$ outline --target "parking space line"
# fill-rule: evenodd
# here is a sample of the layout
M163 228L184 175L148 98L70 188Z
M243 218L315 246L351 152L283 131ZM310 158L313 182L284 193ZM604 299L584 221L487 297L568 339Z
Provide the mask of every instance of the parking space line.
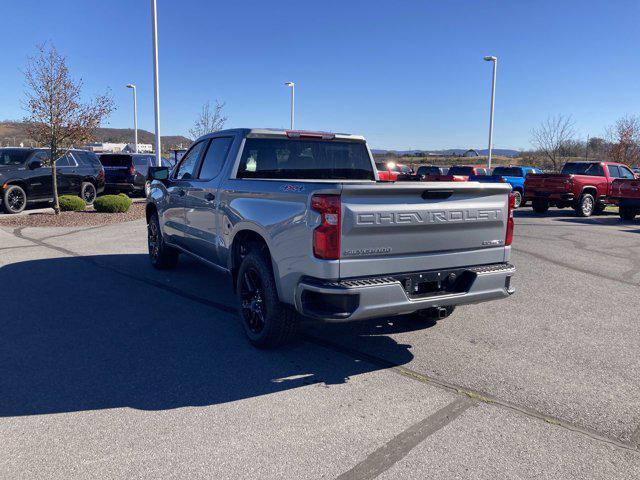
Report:
M403 458L414 448L427 438L453 421L469 408L478 404L471 399L462 397L455 400L421 421L411 426L368 455L365 459L348 471L338 476L335 480L369 480L377 477Z
M447 382L413 370L379 357L375 356L320 338L308 335L302 335L302 339L310 343L390 370L407 378L437 387L457 394L469 399L507 409L519 414L546 422L589 437L596 440L640 455L640 428L633 434L634 442L623 442L613 437L606 436L595 430L583 427L543 413L530 408L502 400L489 394ZM14 229L13 234L18 238L32 242L40 246L54 250L69 256L83 260L97 267L102 268L129 278L158 288L190 300L212 307L236 317L238 311L234 307L207 299L145 277L138 276L129 272L95 261L91 257L85 256L64 248L49 244L41 240L25 236L22 232L24 227ZM562 262L553 262L562 266ZM638 287L628 282L622 282ZM542 258L547 261L553 260ZM527 254L530 252L522 251Z

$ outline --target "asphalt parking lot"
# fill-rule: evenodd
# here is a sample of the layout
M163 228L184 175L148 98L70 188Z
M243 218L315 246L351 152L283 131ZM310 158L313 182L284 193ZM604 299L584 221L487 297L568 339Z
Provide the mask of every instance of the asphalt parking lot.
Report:
M640 323L640 221L624 225L615 214L579 220L569 211L551 210L546 217L535 217L527 207L518 212L512 262L517 265L516 294L508 300L459 308L452 317L433 325L398 318L332 326L305 325L301 339L281 351L258 351L249 346L241 332L227 279L187 258L172 272L155 272L147 261L144 222L77 229L0 228L0 366L0 444L0 478L338 478L342 479L455 478L640 478Z

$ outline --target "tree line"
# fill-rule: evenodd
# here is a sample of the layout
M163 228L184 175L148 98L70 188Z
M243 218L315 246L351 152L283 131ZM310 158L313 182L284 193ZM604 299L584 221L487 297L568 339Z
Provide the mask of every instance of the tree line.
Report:
M576 139L575 123L571 116L562 115L550 116L531 131L531 143L534 149L523 153L523 158L533 164L559 170L567 159L602 160L616 161L633 167L640 166L640 117L631 115L622 116L612 125L606 128L602 136L591 137L585 140Z

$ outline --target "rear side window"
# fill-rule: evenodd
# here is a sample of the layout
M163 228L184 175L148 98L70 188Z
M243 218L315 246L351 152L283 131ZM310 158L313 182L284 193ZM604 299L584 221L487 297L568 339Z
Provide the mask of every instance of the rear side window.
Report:
M365 143L361 142L332 141L297 139L275 139L247 138L237 174L238 178L306 179L353 180L375 180L373 168Z
M561 171L562 174L587 175L588 176L604 176L604 171L603 166L599 163L586 163L569 163L565 164Z
M215 138L211 141L204 157L198 178L200 179L207 180L215 178L219 174L224 163L230 148L233 141L233 137L223 137L221 138Z
M107 155L100 155L100 161L104 167L130 167L132 164L132 158L128 155L109 154Z

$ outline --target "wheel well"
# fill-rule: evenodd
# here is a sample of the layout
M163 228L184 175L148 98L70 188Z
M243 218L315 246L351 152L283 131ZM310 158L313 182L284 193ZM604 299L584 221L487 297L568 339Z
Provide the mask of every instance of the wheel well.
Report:
M2 185L6 184L7 186L11 185L15 185L19 186L24 190L27 195L30 193L27 187L26 183L23 183L25 182L18 180L14 180L16 181L7 181ZM2 196L4 193L4 187L2 190Z
M595 200L596 198L597 200L597 189L594 187L586 187L582 190L582 194L588 193L593 195Z
M517 191L521 194L523 194L523 187L517 186L518 187L514 187L513 190L514 192Z
M153 203L148 203L146 206L145 210L145 214L147 223L148 223L152 214L152 213L157 212L157 208L155 204Z
M258 251L263 254L271 261L271 257L269 249L265 239L259 234L250 230L244 230L237 233L234 238L231 248L231 271L233 282L233 287L235 292L236 279L238 271L243 258L250 251Z

